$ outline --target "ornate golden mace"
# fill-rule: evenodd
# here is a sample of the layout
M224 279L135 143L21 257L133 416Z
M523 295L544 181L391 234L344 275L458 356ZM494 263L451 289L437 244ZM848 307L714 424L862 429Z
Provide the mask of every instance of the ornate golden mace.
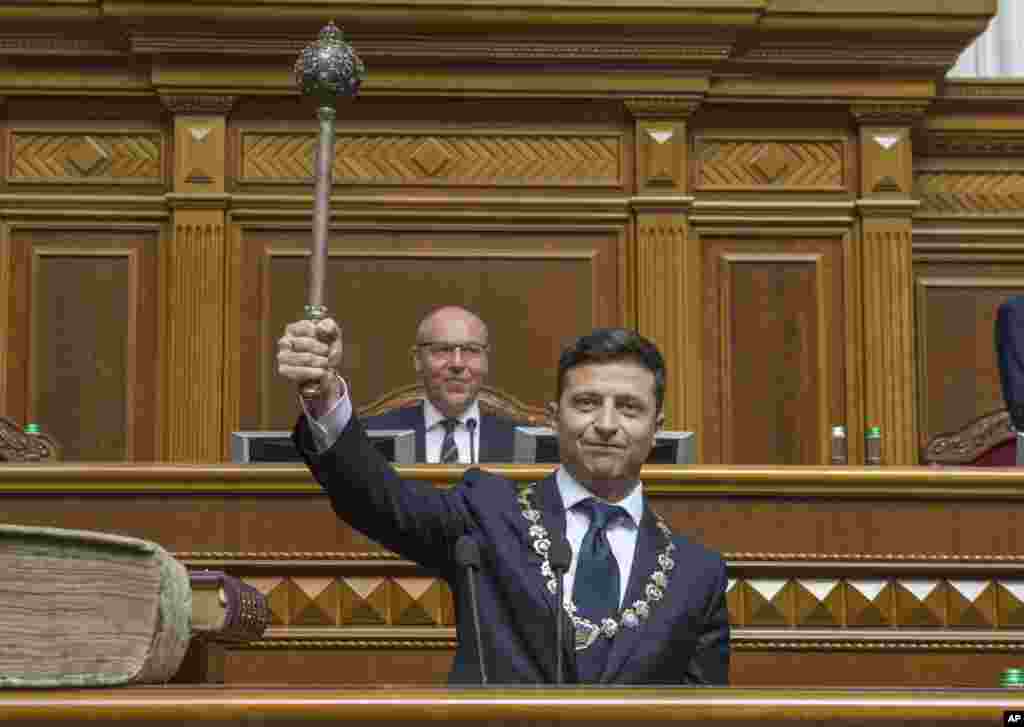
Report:
M320 129L316 160L313 226L313 242L309 264L308 292L307 303L304 309L305 318L315 322L327 317L328 313L324 300L324 287L327 256L330 197L332 186L332 166L334 157L336 106L338 99L355 97L365 74L365 66L350 45L344 41L342 33L332 21L320 31L318 40L306 46L296 61L294 68L296 82L304 95L312 97L316 103ZM311 398L319 396L319 382L310 382L301 387L302 397Z

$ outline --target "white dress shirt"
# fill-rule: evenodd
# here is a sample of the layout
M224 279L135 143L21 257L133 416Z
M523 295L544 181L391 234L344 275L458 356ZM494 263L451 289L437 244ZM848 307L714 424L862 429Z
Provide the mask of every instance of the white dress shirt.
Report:
M614 504L624 508L630 517L620 517L606 527L605 531L610 548L617 562L620 575L619 603L621 608L629 582L644 505L642 484L639 480L635 488L622 500ZM566 510L566 536L572 552L572 561L563 581L565 597L571 597L578 563L580 547L590 524L589 514L584 510L572 510L574 505L594 495L577 482L563 466L556 471L556 484Z
M619 604L621 609L631 573L644 506L643 483L639 479L633 491L617 504L625 509L629 517L619 518L605 529L609 545L618 565L620 576ZM586 489L562 466L556 472L556 484L566 512L566 536L572 552L572 561L563 581L565 597L571 597L581 544L591 521L587 512L571 509L579 502L594 495ZM331 410L318 419L312 418L300 396L318 452L323 452L330 448L347 425L353 412L345 384L341 398ZM460 431L465 438L465 449L460 441L460 462L468 462L468 432L463 424L456 431L457 442ZM444 428L439 424L440 434L433 451L434 461L438 461ZM472 409L460 420L464 422L472 415ZM440 419L444 417L426 401ZM431 451L428 438L428 458ZM480 436L478 425L476 435Z
M457 418L458 423L454 431L454 437L458 448L460 464L471 464L479 461L480 411L478 401L474 400L470 407ZM439 463L445 432L444 421L446 417L429 399L424 399L423 406L425 433L425 454L427 463ZM475 420L476 424L474 431L470 432L465 423L471 419ZM472 446L470 440L471 436L473 439Z

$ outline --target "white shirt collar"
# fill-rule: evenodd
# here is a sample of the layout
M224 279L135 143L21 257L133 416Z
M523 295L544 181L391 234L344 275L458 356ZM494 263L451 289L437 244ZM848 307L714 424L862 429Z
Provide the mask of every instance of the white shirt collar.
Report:
M423 398L425 431L428 431L439 425L447 418L430 400ZM481 418L478 400L474 400L470 406L460 415L456 418L461 422L463 428L468 419L472 418L476 420L478 427L481 421Z
M567 512L574 506L585 499L596 496L579 483L564 467L559 467L556 473L556 483L564 506ZM622 500L614 504L624 508L635 524L638 528L642 518L644 505L642 486L642 481L638 480L635 488Z

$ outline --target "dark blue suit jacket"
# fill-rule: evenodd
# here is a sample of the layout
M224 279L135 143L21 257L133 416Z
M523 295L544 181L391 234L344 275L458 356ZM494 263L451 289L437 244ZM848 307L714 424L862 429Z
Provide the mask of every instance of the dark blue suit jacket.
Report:
M476 462L512 462L514 455L514 431L516 424L510 420L495 416L481 413L478 429L479 450ZM426 462L425 443L425 422L423 410L423 402L419 402L379 415L362 419L364 429L414 429L416 441L416 462Z
M468 469L461 483L448 491L423 482L402 480L368 440L358 419L353 418L331 449L317 455L305 417L301 417L292 436L316 479L325 487L337 516L359 531L393 551L444 577L454 593L459 643L450 676L450 683L481 683L467 586L453 559L453 545L460 535L471 534L481 547L482 564L477 591L484 653L489 679L496 684L555 683L555 614L565 619L565 683L577 682L571 623L548 590L540 569L541 557L534 552L513 482L475 468ZM725 566L720 556L683 536L675 535L674 567L664 599L652 605L650 618L637 629L622 628L614 640L600 682L624 684L727 684L730 651ZM650 509L645 506L625 600L627 604L643 597L643 588L657 564L656 556L663 541ZM533 499L545 526L555 537L564 536L566 517L553 474L539 483Z
M1000 305L997 312L995 337L997 356L1003 395L1014 426L1019 431L1024 431L1024 296L1019 296L1010 299Z

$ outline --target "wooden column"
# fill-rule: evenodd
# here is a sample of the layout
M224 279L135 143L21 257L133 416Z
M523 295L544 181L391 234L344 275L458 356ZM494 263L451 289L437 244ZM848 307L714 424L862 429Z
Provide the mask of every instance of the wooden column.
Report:
M168 197L172 210L172 242L162 261L167 291L162 314L167 329L161 347L166 372L162 384L162 459L173 462L221 462L225 438L223 410L226 302L225 285L225 240L227 197L225 193L226 118L236 98L217 96L163 96L164 103L174 115L174 192Z
M635 268L633 293L639 332L656 343L665 357L667 372L667 387L665 403L665 428L670 429L699 430L701 419L700 379L701 375L701 337L699 251L688 235L688 219L693 200L688 194L687 119L700 102L695 99L628 99L626 103L635 120L636 157L635 193L631 201L634 216Z
M863 431L875 426L882 430L882 463L886 465L914 465L918 459L915 383L911 254L912 214L918 203L912 199L912 155L911 126L924 112L924 105L856 106L852 110L859 127L860 155L860 197L857 202L860 218L863 318L864 323L863 368L865 395Z

